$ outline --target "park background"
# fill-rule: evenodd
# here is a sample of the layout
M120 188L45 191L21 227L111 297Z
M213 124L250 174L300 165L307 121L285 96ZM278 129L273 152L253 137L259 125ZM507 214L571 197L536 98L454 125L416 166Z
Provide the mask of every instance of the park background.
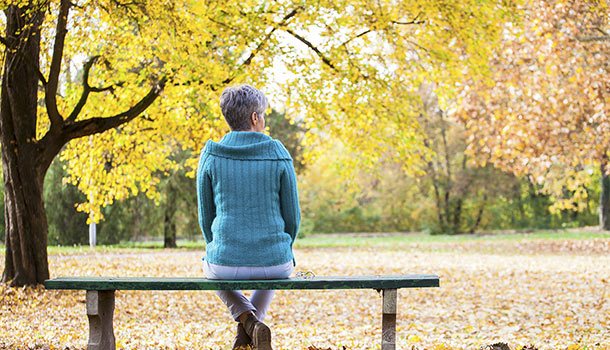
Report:
M540 348L609 348L608 292L610 208L608 86L609 12L606 1L364 1L217 1L111 1L2 1L3 52L1 128L3 173L0 230L3 263L0 348L83 347L86 338L81 295L32 287L16 289L10 286L36 285L46 278L62 275L199 276L198 258L205 252L197 218L194 172L201 148L208 139L218 140L228 131L217 104L222 88L247 81L269 95L268 133L284 143L294 157L303 219L296 251L301 269L325 276L415 272L440 274L442 292L418 291L400 296L405 311L399 320L399 344L404 348L473 348L504 340L516 349L531 343ZM224 348L232 332L213 295L131 294L140 306L117 318L117 331L125 348ZM376 348L376 299L359 292L333 293L305 295L286 292L278 297L278 343L281 348ZM361 299L365 300L353 324L336 320ZM288 310L293 305L307 305L307 318L291 319ZM90 223L97 223L97 249L88 249ZM191 311L200 309L212 315L206 329ZM153 324L161 322L164 330L156 333ZM330 314L323 305L334 305Z

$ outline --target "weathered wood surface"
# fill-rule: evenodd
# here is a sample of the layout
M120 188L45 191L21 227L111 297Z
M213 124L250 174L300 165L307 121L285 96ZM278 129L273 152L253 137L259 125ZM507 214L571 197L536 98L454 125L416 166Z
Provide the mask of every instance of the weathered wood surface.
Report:
M397 303L397 289L383 289L382 322L382 350L396 350L396 325Z
M414 274L412 275L388 275L333 277L316 277L304 279L298 278L293 278L277 280L211 280L204 278L189 278L133 277L61 277L45 281L44 285L48 289L116 290L245 290L268 289L281 290L292 289L296 290L315 289L387 289L439 287L439 279L437 275L427 274Z

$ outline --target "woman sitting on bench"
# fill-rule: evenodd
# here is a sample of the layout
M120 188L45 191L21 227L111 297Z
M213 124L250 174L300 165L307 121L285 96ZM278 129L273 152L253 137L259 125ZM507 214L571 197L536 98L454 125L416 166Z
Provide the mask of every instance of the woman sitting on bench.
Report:
M220 98L221 111L231 130L219 143L208 141L202 151L197 172L197 184L199 219L207 246L203 266L206 277L210 279L246 280L251 279L281 279L290 277L295 265L292 248L300 224L300 215L295 172L290 154L282 144L263 133L265 129L264 111L268 108L268 101L264 94L249 84L226 88ZM233 349L244 349L249 345L256 349L271 350L271 331L263 322L274 294L274 290L255 290L248 301L242 291L227 291L216 292L238 324Z

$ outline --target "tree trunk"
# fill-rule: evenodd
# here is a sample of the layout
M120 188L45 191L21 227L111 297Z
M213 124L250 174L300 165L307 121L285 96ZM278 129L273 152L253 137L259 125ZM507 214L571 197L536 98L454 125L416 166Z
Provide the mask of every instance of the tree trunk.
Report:
M459 198L456 202L455 209L453 213L453 233L462 233L461 227L463 210L463 204L464 198L468 192L469 188L472 183L472 179L465 184L464 184L462 180L462 185L456 190ZM462 157L461 168L459 172L456 172L459 174L459 178L463 178L466 171L467 160L467 156L464 154Z
M463 199L459 198L456 202L454 210L452 214L453 214L452 226L453 228L451 233L452 233L456 234L461 232L461 217L462 213Z
M481 222L487 199L487 196L486 192L483 196L483 199L480 206L474 223L469 232L470 234L474 234L476 231Z
M44 14L43 10L29 7L19 8L12 5L6 9L6 45L16 50L6 49L0 101L0 139L2 143L2 158L5 192L5 205L6 241L5 267L2 277L2 282L11 282L12 286L32 285L44 282L49 276L46 247L47 243L47 223L43 200L43 181L47 166L41 160L41 151L36 141L36 128L38 97L40 35L40 26Z
M57 109L57 97L69 10L74 4L68 0L60 0L52 57L47 80L39 70L41 26L44 17L49 10L49 2L25 1L23 7L12 5L6 7L6 28L5 37L0 37L0 42L5 46L0 105L0 141L2 145L2 158L5 187L5 210L6 242L5 269L2 276L2 282L11 281L12 286L31 285L44 282L49 276L46 250L48 229L43 202L43 180L48 168L63 146L70 140L103 132L132 121L150 106L163 90L169 78L165 75L158 81L154 82L149 92L130 108L111 117L100 118L96 117L76 121L92 90L88 83L88 75L95 58L89 60L85 65L83 73L83 93L73 111L64 119ZM36 134L39 79L43 83L45 92L44 102L50 123L50 127L42 138L38 139Z
M435 195L435 199L439 224L440 228L445 226L445 222L443 212L443 207L441 201L441 196L439 190L439 186L438 184L435 176L434 175L432 181Z
M171 183L172 179L170 178L168 181L166 188L166 200L164 214L164 248L177 248L176 239L176 223L175 216L177 209L177 202L176 190Z
M601 190L599 210L600 214L600 227L604 230L610 230L610 177L607 171L608 160L608 156L605 154L603 155L600 167L601 173Z

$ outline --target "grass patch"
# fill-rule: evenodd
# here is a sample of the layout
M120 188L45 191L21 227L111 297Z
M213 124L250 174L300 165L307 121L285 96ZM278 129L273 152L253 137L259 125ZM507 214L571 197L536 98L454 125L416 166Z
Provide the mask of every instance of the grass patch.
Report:
M504 242L537 241L577 240L600 239L610 238L610 232L584 229L572 229L570 230L547 230L528 233L506 233L446 235L432 235L424 233L399 233L385 234L381 233L373 234L364 233L356 234L315 234L297 239L294 246L298 248L345 247L397 247L416 244L423 245L454 244L484 242ZM98 253L119 251L123 252L149 250L163 250L163 241L146 241L144 242L123 242L119 244L98 246L93 250ZM66 254L92 251L88 246L48 246L48 254ZM178 240L178 250L205 250L205 242L202 240ZM0 251L4 249L4 245L0 244Z
M534 241L547 240L551 241L556 240L582 240L600 238L610 238L610 232L585 230L548 230L544 231L537 231L529 233L513 233L471 234L447 235L433 235L422 233L388 234L317 234L298 239L295 243L295 247L303 248L326 247L351 247L384 246L390 247L403 245L418 244L455 243L484 242L501 242Z
M118 244L108 245L99 245L92 249L87 245L63 246L49 246L47 251L51 254L72 253L93 251L102 253L105 252L115 252L119 251L124 252L150 250L159 250L163 249L163 241L157 241L135 242L126 241ZM205 241L195 241L185 240L177 242L178 247L174 249L193 250L205 250Z

